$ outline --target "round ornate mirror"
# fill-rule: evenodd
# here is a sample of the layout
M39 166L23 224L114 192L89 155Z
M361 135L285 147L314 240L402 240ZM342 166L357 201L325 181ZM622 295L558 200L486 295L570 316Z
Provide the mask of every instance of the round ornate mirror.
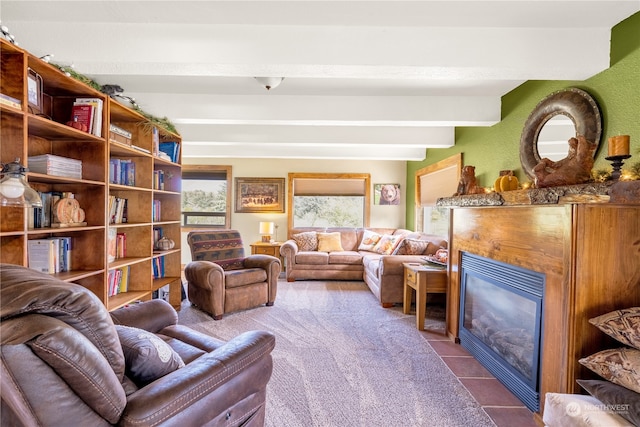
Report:
M579 134L584 136L587 140L599 145L602 132L602 122L599 108L594 99L585 91L575 88L569 88L555 92L543 99L532 112L525 123L520 143L520 157L522 166L525 172L531 179L535 178L533 170L544 156L556 161L562 158L551 153L568 152L568 139ZM549 135L549 142L542 142L541 136ZM560 141L564 141L564 152L561 146Z

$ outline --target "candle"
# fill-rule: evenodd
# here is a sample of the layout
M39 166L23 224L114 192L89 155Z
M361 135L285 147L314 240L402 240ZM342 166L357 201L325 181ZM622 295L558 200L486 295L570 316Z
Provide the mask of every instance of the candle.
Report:
M624 156L629 155L630 149L630 135L619 135L608 138L608 157L620 156Z

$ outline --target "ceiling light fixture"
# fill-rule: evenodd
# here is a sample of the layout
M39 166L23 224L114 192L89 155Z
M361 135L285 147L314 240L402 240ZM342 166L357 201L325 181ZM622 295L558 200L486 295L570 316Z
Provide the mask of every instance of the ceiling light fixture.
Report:
M269 91L270 89L278 87L284 79L284 77L255 77L256 81L257 81Z
M1 173L4 177L0 181L0 205L5 206L28 207L42 207L42 202L38 193L30 187L25 178L25 173L29 170L22 165L18 158L14 162L3 164Z

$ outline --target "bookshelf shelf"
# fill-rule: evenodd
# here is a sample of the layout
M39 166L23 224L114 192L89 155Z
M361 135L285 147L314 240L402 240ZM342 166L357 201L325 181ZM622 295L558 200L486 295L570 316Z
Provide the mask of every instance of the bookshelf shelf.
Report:
M159 287L170 285L171 303L179 309L180 302L180 189L181 173L180 156L177 162L170 162L157 158L154 149L159 143L170 141L182 144L179 136L163 130L154 130L154 125L142 114L109 98L104 94L70 77L23 49L0 39L0 91L8 105L0 103L0 139L12 143L0 144L0 161L5 164L18 158L29 168L29 157L48 155L64 157L82 162L82 178L56 176L32 171L27 173L27 181L37 191L44 193L72 193L85 213L87 225L58 228L47 226L33 229L33 212L23 208L0 207L0 246L0 262L29 266L29 241L39 239L70 240L71 248L66 254L70 262L70 271L51 273L64 281L77 283L93 291L110 311L139 300L148 300ZM135 185L111 184L109 171L111 158L134 162ZM72 111L77 103L93 105L93 123L97 125L91 133L66 125L72 118ZM41 103L35 110L28 102L27 86L29 68L42 78ZM111 229L126 236L127 256L108 263ZM126 199L127 223L110 224L111 213L108 206L112 196ZM128 289L111 296L109 277L114 269L125 269L129 275ZM176 249L159 253L154 252L154 228L162 227L165 234L176 242ZM160 168L170 176L163 192L154 187L154 178ZM160 200L162 207L161 223L152 221L153 200ZM153 279L154 263L162 257L165 278ZM129 139L123 139L109 131L119 131Z

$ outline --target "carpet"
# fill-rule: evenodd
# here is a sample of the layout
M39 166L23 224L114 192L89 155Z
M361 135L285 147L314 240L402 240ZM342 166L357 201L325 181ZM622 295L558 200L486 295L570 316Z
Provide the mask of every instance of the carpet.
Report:
M382 308L364 282L320 281L302 281L290 283L280 280L275 305L225 315L221 321L215 321L185 301L179 316L180 323L225 341L247 330L267 330L276 334L276 346L273 352L274 368L267 390L266 425L271 427L341 427L345 426L380 427L403 427L496 426L430 346L423 333L415 328L415 316L402 314L402 307ZM429 307L425 329L444 331L444 310Z

